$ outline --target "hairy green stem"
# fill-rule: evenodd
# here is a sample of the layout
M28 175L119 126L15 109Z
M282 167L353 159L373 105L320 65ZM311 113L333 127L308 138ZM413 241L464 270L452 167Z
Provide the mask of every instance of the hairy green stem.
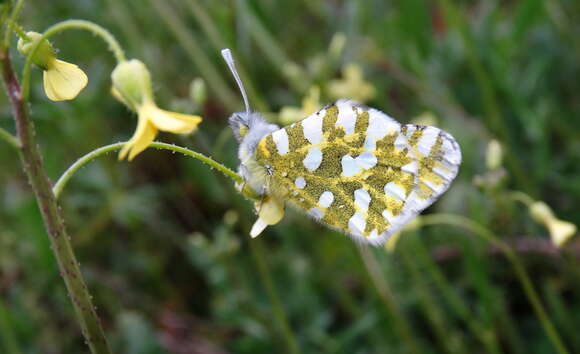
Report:
M109 353L108 344L85 283L67 233L62 216L51 187L51 183L46 173L41 155L34 134L34 126L27 109L27 104L13 69L7 47L0 51L0 61L2 68L2 77L13 111L17 133L20 143L20 156L26 175L35 195L51 245L53 253L57 261L61 276L64 281L83 334L92 353Z
M104 146L90 152L79 159L68 168L61 176L53 187L53 191L57 199L58 199L67 183L78 170L90 162L98 157L114 151L122 149L126 142L121 142ZM232 170L209 157L186 148L170 144L158 142L153 142L148 146L152 148L162 149L183 154L198 160L221 172L227 177L231 178L234 182L239 184L243 183L243 177ZM261 199L249 187L245 187L242 192L243 195L251 199Z
M554 325L547 314L538 294L534 287L528 274L518 257L508 244L499 239L489 230L477 223L463 216L448 214L433 214L421 217L421 225L438 225L445 224L463 228L472 232L476 235L489 242L497 245L498 249L503 252L508 260L511 264L528 300L537 316L546 334L551 341L557 352L561 354L567 354L568 352Z
M7 142L8 144L17 149L20 148L20 143L17 138L7 131L2 128L0 128L0 139L1 139Z
M46 30L32 46L28 54L24 65L22 77L22 96L24 101L28 100L30 85L30 76L32 64L32 59L42 41L66 30L77 29L86 30L98 36L107 43L117 62L121 62L125 60L125 55L123 49L113 35L106 29L92 22L84 20L66 20L53 25Z

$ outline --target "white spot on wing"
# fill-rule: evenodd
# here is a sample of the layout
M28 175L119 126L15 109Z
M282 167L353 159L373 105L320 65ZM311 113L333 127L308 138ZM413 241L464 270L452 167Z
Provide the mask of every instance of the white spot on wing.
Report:
M387 135L400 130L400 124L382 112L374 109L369 110L369 124L366 133L367 135L364 146L368 150L372 150L376 149L376 141L377 141L383 138Z
M306 184L306 182L304 178L303 177L299 177L295 179L295 184L297 188L301 189L305 188Z
M394 182L389 182L384 186L384 190L385 194L390 195L402 201L406 198L406 194L403 188Z
M330 206L334 200L334 196L332 192L328 191L324 191L326 192L323 192L319 198L319 199L318 203L321 207L326 208Z
M362 154L358 156L355 160L356 160L358 166L364 169L369 169L373 167L377 164L377 157L371 152L363 152Z
M342 169L342 176L349 177L351 177L355 175L360 172L360 168L356 163L355 159L351 156L349 155L344 155L341 161Z
M272 133L272 137L275 144L280 155L284 155L284 154L288 153L289 147L289 142L287 133L285 129L281 129Z
M417 141L417 148L419 152L425 156L428 156L432 148L435 144L440 131L440 130L434 127L426 127L423 131L421 138Z
M317 169L320 165L322 161L322 154L321 150L317 147L313 146L309 150L306 156L303 161L304 166L310 171L313 171Z
M336 123L336 127L343 127L345 130L347 136L354 133L356 122L356 115L352 108L352 105L347 102L337 102L338 113L338 117Z
M364 152L355 158L349 155L345 155L341 160L342 170L342 176L351 177L359 173L364 169L369 169L375 166L378 160L374 154L370 152Z
M303 130L304 135L308 141L312 144L319 144L322 140L322 125L323 119L315 116L310 117L305 119L301 122Z
M360 211L365 212L367 211L371 200L371 197L367 190L360 188L362 189L356 189L354 193L355 205Z
M308 211L308 215L309 215L315 219L317 220L321 219L324 215L324 212L321 210L317 208L312 208Z
M350 232L351 232L356 236L362 236L364 232L364 230L366 226L366 222L365 218L363 214L359 212L356 212L349 220L348 225Z
M413 161L401 167L401 171L411 174L417 174L418 170L417 162L415 161Z
M406 137L401 133L400 132L394 142L395 149L396 148L401 150L408 147L409 147L408 141Z
M394 218L394 217L391 211L387 209L385 209L382 213L383 218L391 225Z

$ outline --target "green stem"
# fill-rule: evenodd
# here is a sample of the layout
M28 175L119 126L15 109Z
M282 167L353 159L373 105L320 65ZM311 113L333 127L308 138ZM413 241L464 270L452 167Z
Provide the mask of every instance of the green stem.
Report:
M451 308L467 325L475 337L479 338L487 353L499 354L501 351L497 342L497 336L492 328L487 328L474 319L468 306L454 290L452 286L438 267L434 264L422 242L417 239L414 244L414 252L413 256L415 261L422 263L434 282L434 284L439 290Z
M92 22L84 20L66 20L53 25L46 30L32 46L28 54L24 65L22 77L22 93L24 102L28 99L30 86L30 75L32 63L32 59L42 41L51 37L63 31L71 29L77 29L86 30L98 36L107 43L117 62L126 61L124 52L120 45L113 35L106 29Z
M20 149L20 157L23 167L36 198L51 245L51 249L57 261L60 273L64 281L83 334L92 353L109 353L108 344L81 272L70 242L70 238L64 225L64 221L52 190L37 143L35 139L34 126L27 109L27 102L23 96L9 57L8 48L3 48L0 52L0 61L2 68L2 78L13 110L13 114L16 124L17 135L21 144Z
M24 3L24 0L18 0L16 4L13 9L9 19L7 22L7 27L5 30L5 34L3 46L7 49L10 45L11 35L17 19L20 13Z
M449 214L434 214L421 217L421 225L438 225L445 224L463 228L472 232L476 235L489 242L496 245L504 254L513 267L516 275L520 282L526 296L543 327L546 334L551 341L557 352L561 354L566 354L568 352L554 325L549 318L537 292L536 291L525 268L509 245L499 239L490 231L476 222L462 216Z
M0 128L0 139L1 139L7 142L8 144L17 149L20 148L20 144L17 138L7 131L2 128Z
M518 158L514 153L507 128L501 112L497 97L491 80L484 66L478 56L474 41L471 37L467 27L454 1L446 0L440 0L441 5L445 10L448 19L451 25L458 29L464 47L468 65L481 92L486 121L488 128L499 138L506 148L506 162L514 176L527 192L533 191L533 186L521 165Z
M287 57L284 51L260 20L249 7L246 0L236 1L239 14L246 17L249 31L254 38L257 45L261 48L267 59L269 59L273 66L281 72L296 92L305 93L309 85L308 80L308 76L301 67Z
M151 4L159 16L166 24L174 35L194 64L204 76L209 86L218 96L227 107L232 110L238 109L241 101L234 95L227 84L214 64L215 60L211 60L205 53L203 47L174 9L170 6L166 0L149 0Z
M53 191L57 199L58 199L67 183L78 170L96 158L110 152L120 150L126 143L120 142L101 147L83 156L70 166L61 176L53 187ZM170 144L158 142L153 142L148 146L152 148L162 149L180 153L198 160L221 172L227 177L231 178L237 184L243 183L243 177L232 170L209 157L186 148ZM260 197L256 195L248 188L244 188L242 194L251 199L259 199Z
M203 4L197 0L185 1L191 13L195 18L213 46L215 50L219 52L221 49L229 47L229 46L223 38L220 31L212 20L210 14L205 9ZM256 88L243 64L238 59L236 62L236 66L240 76L249 95L252 99L252 105L259 111L264 112L269 111L269 107ZM232 48L234 58L239 58L234 49Z
M266 289L267 295L272 306L274 317L279 327L287 347L286 350L287 353L295 354L300 353L298 343L293 333L281 301L264 256L265 253L260 239L255 239L249 241L249 247L257 267L259 276Z
M387 309L393 321L396 328L407 347L410 353L420 353L420 352L413 338L411 327L404 317L393 293L381 271L381 268L373 253L365 245L357 248L358 249L366 269L379 295L379 297Z

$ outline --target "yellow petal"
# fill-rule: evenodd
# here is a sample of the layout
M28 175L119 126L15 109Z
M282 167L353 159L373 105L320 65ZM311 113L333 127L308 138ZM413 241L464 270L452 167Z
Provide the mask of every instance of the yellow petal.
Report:
M262 201L254 203L257 210L260 218L264 220L268 225L273 225L279 222L283 218L284 214L284 202L276 198L271 197L267 197Z
M284 201L268 196L264 200L256 202L255 207L258 213L259 217L253 226L250 232L251 237L254 238L258 236L268 225L273 225L279 222L283 218L284 214Z
M149 104L143 107L144 113L151 122L153 124L160 130L175 133L189 133L196 129L197 125L201 122L202 118L198 116L177 113L163 110L158 108L152 104Z
M70 100L75 98L83 88L87 86L88 79L85 73L76 65L59 60L55 60L53 64L45 71L43 76L45 93L50 100L57 101Z
M155 138L157 134L157 130L144 116L140 116L137 128L133 136L125 145L119 154L119 159L121 160L125 158L129 154L128 160L130 161L138 154L147 148L150 144Z
M577 229L575 225L569 222L563 221L555 218L551 219L547 226L549 230L552 242L558 247L560 247L575 234Z

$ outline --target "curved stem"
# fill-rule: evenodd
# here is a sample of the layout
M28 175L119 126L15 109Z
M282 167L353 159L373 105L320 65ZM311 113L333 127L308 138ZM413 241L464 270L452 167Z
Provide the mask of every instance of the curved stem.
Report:
M568 352L561 339L554 325L549 318L537 292L536 291L525 268L515 253L510 246L495 236L491 231L477 223L469 219L462 216L449 214L434 214L421 217L421 225L439 225L444 224L456 226L468 230L487 241L496 244L506 257L513 267L516 275L520 282L525 294L532 306L548 337L551 341L557 352L561 354L567 354Z
M121 149L126 143L121 142L101 147L83 156L70 166L62 175L54 186L53 191L57 199L58 199L64 188L72 176L82 167L96 158L107 153ZM244 179L240 175L209 157L186 148L170 144L158 142L154 142L149 145L149 147L167 150L180 153L198 160L219 171L237 183L242 183ZM253 199L258 199L260 198L249 194L245 187L243 194Z
M1 139L7 142L8 144L17 149L20 148L20 143L18 139L13 135L7 131L2 128L0 128L0 139Z
M106 29L92 22L84 20L67 20L58 23L48 28L37 41L35 41L28 54L24 65L22 77L22 90L23 100L26 101L29 95L30 81L30 74L32 63L32 59L42 41L56 34L69 29L81 29L86 30L102 38L107 43L117 62L121 62L125 60L125 55L123 50L113 35Z

